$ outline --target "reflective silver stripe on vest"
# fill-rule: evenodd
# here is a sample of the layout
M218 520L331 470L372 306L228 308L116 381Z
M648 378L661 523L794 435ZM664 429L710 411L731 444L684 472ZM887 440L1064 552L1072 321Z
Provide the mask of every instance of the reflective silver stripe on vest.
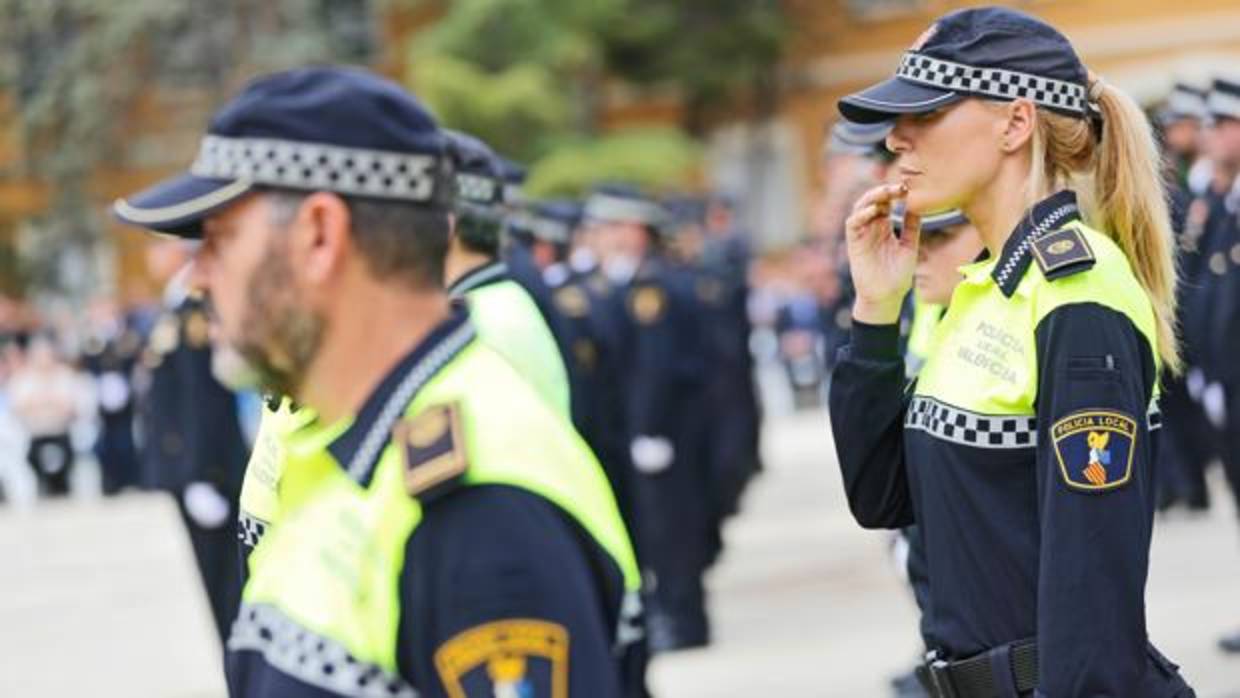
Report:
M358 661L340 643L307 630L272 605L244 603L233 626L227 647L230 652L251 651L258 652L269 666L297 680L337 695L353 698L417 698L418 692L400 677L395 676L372 664Z
M925 396L915 396L909 406L904 423L905 428L924 432L941 439L964 445L985 448L1008 449L1033 448L1036 444L1037 422L1035 416L1021 415L987 415L958 408ZM1162 427L1162 414L1156 401L1151 403L1147 416L1147 427L1150 432Z
M906 413L905 428L923 431L939 438L960 444L984 448L1011 449L1030 448L1036 445L1036 417L1029 415L986 415L961 409L924 396L915 396Z

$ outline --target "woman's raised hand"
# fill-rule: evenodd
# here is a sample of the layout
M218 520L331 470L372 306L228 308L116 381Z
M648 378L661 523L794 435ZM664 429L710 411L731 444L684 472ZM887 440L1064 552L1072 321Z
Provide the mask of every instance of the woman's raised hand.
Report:
M894 203L908 195L904 184L884 184L869 190L857 201L845 224L846 243L852 278L857 293L852 312L854 319L867 324L891 324L898 321L903 300L911 286L917 258L920 235L920 215L906 212L902 233L899 237L894 235L890 215Z

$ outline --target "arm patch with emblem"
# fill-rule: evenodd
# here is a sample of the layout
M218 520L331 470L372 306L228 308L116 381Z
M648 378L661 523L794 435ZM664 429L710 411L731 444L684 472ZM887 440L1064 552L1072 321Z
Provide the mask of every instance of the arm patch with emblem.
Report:
M435 666L449 698L466 698L470 696L509 696L523 698L568 698L569 636L565 627L557 623L534 619L512 619L481 624L460 633L439 647L435 653Z
M1067 227L1035 239L1031 245L1035 260L1046 279L1053 280L1091 269L1097 261L1082 232L1075 227Z
M1071 488L1079 491L1096 492L1119 488L1131 480L1133 459L1137 437L1137 421L1128 415L1114 410L1090 409L1075 412L1058 420L1051 428L1050 435L1064 482Z

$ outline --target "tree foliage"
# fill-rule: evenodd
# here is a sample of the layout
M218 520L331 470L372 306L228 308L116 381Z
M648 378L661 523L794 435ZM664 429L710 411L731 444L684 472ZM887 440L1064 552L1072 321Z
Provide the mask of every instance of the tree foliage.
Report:
M713 109L759 95L778 58L786 25L777 0L595 0L458 0L441 4L442 16L414 40L410 55L409 80L446 124L476 134L506 154L532 163L530 190L546 193L578 192L593 182L620 177L651 186L668 187L694 169L699 151L690 134L699 134ZM613 135L602 130L600 110L607 88L621 82L632 88L657 88L681 95L683 122L658 129L632 129Z

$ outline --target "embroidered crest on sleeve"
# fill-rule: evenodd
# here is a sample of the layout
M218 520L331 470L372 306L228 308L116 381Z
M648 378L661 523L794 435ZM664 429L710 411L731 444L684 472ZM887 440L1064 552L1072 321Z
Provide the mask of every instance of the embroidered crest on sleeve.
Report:
M1071 488L1083 491L1104 491L1120 487L1130 481L1137 436L1137 422L1130 415L1111 410L1085 410L1063 417L1051 427L1051 438L1064 482Z
M482 624L460 633L439 647L435 654L435 664L448 696L454 698L478 695L492 695L498 698L528 698L536 695L563 698L568 697L569 635L564 626L551 622L532 619L513 619Z

